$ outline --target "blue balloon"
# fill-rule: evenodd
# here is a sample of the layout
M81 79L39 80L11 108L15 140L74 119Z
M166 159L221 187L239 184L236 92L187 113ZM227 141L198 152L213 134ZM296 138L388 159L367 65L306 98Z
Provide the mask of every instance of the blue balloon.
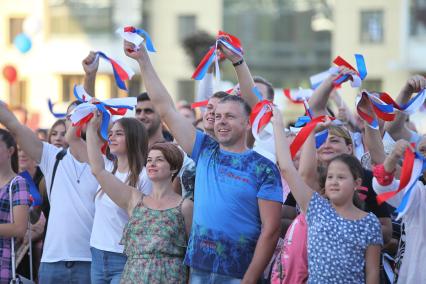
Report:
M31 49L32 45L31 39L25 34L23 33L19 34L14 38L14 44L17 49L22 53L26 53L27 52Z

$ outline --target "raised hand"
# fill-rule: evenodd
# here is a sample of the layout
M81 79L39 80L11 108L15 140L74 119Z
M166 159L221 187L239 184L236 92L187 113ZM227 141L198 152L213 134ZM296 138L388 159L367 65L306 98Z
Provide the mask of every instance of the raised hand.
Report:
M387 156L384 162L384 167L387 173L388 172L392 172L395 170L396 166L399 161L404 155L406 148L410 148L413 152L414 150L413 146L407 141L402 139L397 141L393 149L393 150L389 156Z
M235 53L222 44L220 42L218 46L218 47L226 59L230 60L233 64L238 62L242 60L243 58L243 57Z
M136 47L133 43L126 41L124 41L123 46L125 54L129 57L134 59L138 61L139 60L147 57L148 55L145 47L143 44L139 47Z
M279 126L280 128L284 128L284 123L282 115L280 110L275 106L274 105L272 109L273 115L271 121L274 126Z
M99 64L99 58L97 57L95 52L91 51L87 57L83 59L82 64L84 70L86 74L94 74L97 72Z
M404 91L408 94L416 93L426 88L426 79L424 76L420 75L415 75L410 78L409 78L404 86L403 91Z

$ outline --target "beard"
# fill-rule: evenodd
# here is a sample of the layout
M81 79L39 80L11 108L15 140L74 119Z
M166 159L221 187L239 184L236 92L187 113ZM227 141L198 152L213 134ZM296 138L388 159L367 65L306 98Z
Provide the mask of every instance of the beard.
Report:
M154 120L156 121L152 121L152 123L147 127L147 131L148 137L152 137L158 130L160 128L161 122L160 120Z

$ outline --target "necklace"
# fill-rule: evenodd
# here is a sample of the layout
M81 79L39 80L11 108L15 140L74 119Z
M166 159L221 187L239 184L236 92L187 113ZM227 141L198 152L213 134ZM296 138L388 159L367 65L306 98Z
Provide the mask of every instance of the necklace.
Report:
M74 159L72 158L73 165L74 167L75 173L77 180L78 185L80 183L80 179L86 168L87 164L84 164L83 168L79 174L78 175L77 170Z

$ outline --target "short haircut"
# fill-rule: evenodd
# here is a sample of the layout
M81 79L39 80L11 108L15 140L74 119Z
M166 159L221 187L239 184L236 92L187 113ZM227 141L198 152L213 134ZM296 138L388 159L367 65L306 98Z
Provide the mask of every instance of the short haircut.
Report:
M222 99L228 96L229 96L231 95L223 91L219 91L215 93L210 97L213 98Z
M196 117L196 113L194 108L192 108L190 104L182 104L184 105L180 105L178 109L187 109L193 113L194 117Z
M185 154L180 150L176 144L169 142L159 142L152 145L149 150L148 153L152 150L156 150L161 151L170 166L170 170L175 171L176 171L172 176L172 181L175 179L179 172L182 166Z
M141 93L141 94L137 96L137 102L150 101L150 99L147 92L145 92Z
M70 109L73 107L75 107L81 104L82 104L82 102L78 100L75 100L73 101L68 105L67 110L67 114L68 114Z
M267 96L266 98L271 101L275 100L274 99L274 90L272 84L264 78L260 76L253 76L253 79L255 83L257 83L264 84L267 88Z
M221 103L234 102L240 104L243 108L246 116L249 117L251 113L251 108L241 97L234 95L229 95L224 97L218 102Z

